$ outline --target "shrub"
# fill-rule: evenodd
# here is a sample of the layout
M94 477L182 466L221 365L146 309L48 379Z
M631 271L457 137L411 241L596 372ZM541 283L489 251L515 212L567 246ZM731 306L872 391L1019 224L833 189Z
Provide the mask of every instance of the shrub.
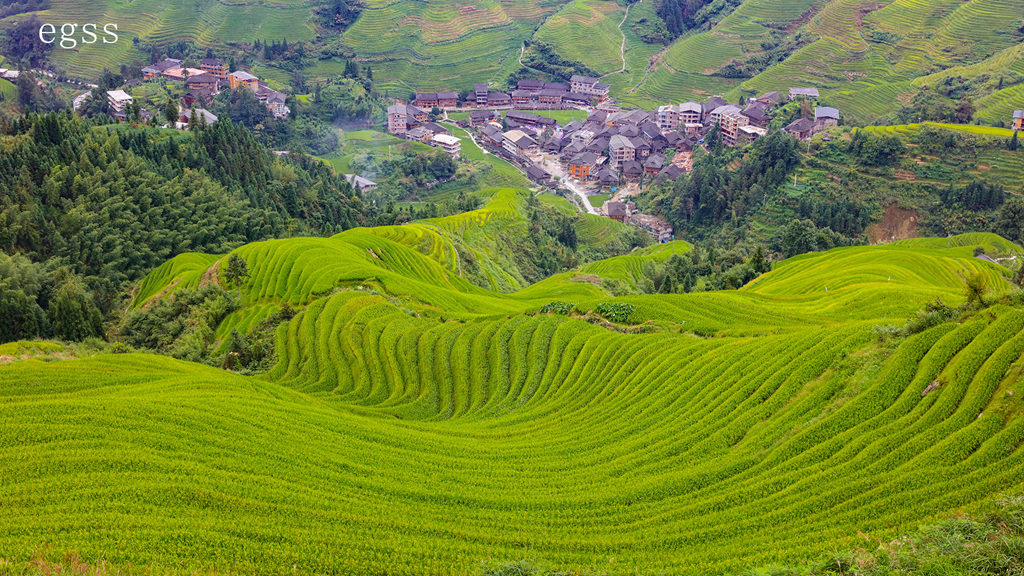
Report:
M606 302L598 305L595 311L600 315L610 321L620 323L628 322L629 318L635 311L635 307L631 304L620 302Z
M540 311L541 313L565 315L572 313L575 308L574 304L558 301L553 301L543 306Z
M115 354L119 354L130 353L134 351L132 347L127 344L123 342L114 342L111 348L111 352Z

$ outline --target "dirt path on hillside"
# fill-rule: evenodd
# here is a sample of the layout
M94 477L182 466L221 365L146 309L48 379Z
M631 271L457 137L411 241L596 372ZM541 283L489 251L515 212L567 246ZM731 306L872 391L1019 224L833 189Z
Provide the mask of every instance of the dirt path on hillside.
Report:
M650 57L648 64L645 69L643 78L638 84L630 89L626 94L632 94L636 92L645 84L648 79L650 71L659 63L667 68L672 73L678 72L662 60L665 54L671 46L670 44Z
M600 78L604 78L611 75L622 73L626 70L626 62L624 54L625 50L626 38L622 28L628 17L632 3L626 6L624 17L620 23L619 22L618 28L622 37L620 48L620 57L622 61L622 65L619 70L602 75ZM641 0L635 4L639 4L644 0Z

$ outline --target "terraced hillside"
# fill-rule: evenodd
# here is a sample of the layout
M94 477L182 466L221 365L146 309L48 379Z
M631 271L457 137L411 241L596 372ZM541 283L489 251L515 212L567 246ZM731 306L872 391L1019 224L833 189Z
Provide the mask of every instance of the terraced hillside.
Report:
M270 241L239 248L252 274L239 289L244 306L224 322L240 330L287 302L300 312L278 328L278 364L264 376L249 377L147 354L122 354L59 362L15 361L0 369L0 549L16 566L46 544L42 556L72 551L88 562L162 572L473 574L483 561L528 558L570 569L620 573L719 573L805 557L858 541L860 533L881 537L1022 485L1024 466L1021 374L1024 369L1024 308L1009 303L905 337L880 343L873 327L903 321L928 300L963 301L963 277L978 273L995 294L1009 289L1005 269L972 257L972 247L1019 254L1021 250L990 234L831 251L788 260L741 291L611 298L592 282L594 277L627 279L644 260L687 251L686 243L653 248L504 294L478 288L459 276L469 260L455 242L481 246L489 223L516 217L517 204L499 192L487 209L409 226L349 230L332 238ZM180 256L145 280L136 303L217 278L225 258L191 254ZM473 258L497 277L492 258L500 238ZM540 312L552 300L575 305L568 315Z
M356 22L344 33L343 42L354 49L359 57L373 67L375 77L384 89L463 90L473 87L474 82L502 82L518 65L517 61L521 46L543 19L555 11L560 1L514 0L487 0L476 2L453 2L449 0L373 0L365 3L367 7Z
M1007 55L1021 40L1019 25L1020 4L1011 0L974 0L970 2L939 0L884 0L877 2L846 0L779 2L748 0L708 31L688 36L674 43L651 71L649 80L639 89L637 99L662 100L678 93L700 96L711 93L758 92L795 86L818 86L829 101L843 109L849 119L867 123L887 117L898 106L909 102L920 87L930 82L925 77L954 66L985 66L999 71L1014 88L1023 78L1012 70L1018 52ZM729 64L750 65L753 78L731 78L721 73ZM970 95L979 109L991 107L983 98L997 89L993 86ZM981 112L985 120L1002 112ZM770 61L758 64L756 58L770 56ZM1012 90L1009 85L998 90Z
M720 93L729 96L806 85L818 86L829 103L839 106L849 120L868 124L886 118L920 92L950 78L969 82L965 96L974 102L980 119L992 124L1023 104L1024 60L1021 56L1020 5L1016 0L800 0L793 2L744 0L737 8L720 13L711 28L689 32L668 46L644 43L635 28L639 21L657 19L654 0L633 2L627 18L622 4L609 0L490 0L468 3L449 0L368 0L359 18L339 40L373 69L380 88L400 95L411 90L463 90L482 80L501 84L518 65L519 49L532 38L550 43L565 58L580 61L605 76L618 100L647 107ZM49 22L118 22L124 40L115 46L97 44L55 53L59 64L76 74L93 77L104 67L115 69L136 53L131 38L158 43L186 41L206 46L263 39L311 40L318 34L309 4L290 0L263 0L247 3L172 3L54 0L51 9L39 14ZM340 73L344 64L326 60L314 62L309 72L316 76ZM289 73L264 72L287 81ZM319 42L337 42L337 37L320 37Z
M148 0L87 2L74 0L51 0L49 9L38 13L40 20L56 24L77 23L117 24L120 40L115 44L80 44L73 50L54 49L53 54L58 64L73 74L94 79L105 67L115 71L135 57L148 61L148 55L135 50L133 38L159 44L189 42L205 46L213 46L231 42L250 42L257 39L277 39L286 38L290 41L307 41L313 39L316 33L310 21L311 15L309 4L298 0L258 0L251 2L219 2L208 0L193 1L175 0L168 1Z

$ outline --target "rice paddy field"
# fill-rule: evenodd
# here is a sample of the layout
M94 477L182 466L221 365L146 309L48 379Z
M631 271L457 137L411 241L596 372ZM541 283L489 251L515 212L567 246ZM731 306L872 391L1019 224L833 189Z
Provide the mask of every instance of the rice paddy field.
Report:
M622 63L620 48L622 38L618 26L624 15L624 9L616 3L603 0L573 0L547 19L537 31L535 37L552 45L561 56L570 60L582 62L600 74L607 74L620 69Z
M373 67L375 78L381 88L406 91L410 89L457 90L472 86L473 82L502 82L518 65L517 60L521 46L543 19L557 10L558 2L523 0L508 2L496 0L468 3L458 3L447 0L430 0L426 2L407 0L374 0L365 2L365 9L357 21L345 31L342 41L356 51L359 57Z
M943 0L901 0L866 3L856 0L778 2L747 0L709 30L680 38L669 47L650 70L647 80L624 99L643 104L723 94L731 97L770 90L785 90L793 86L816 86L830 103L839 107L850 122L865 124L881 121L895 112L893 102L908 102L921 87L934 84L946 75L973 77L1005 73L1009 87L980 89L971 96L984 122L1006 121L1007 111L1020 106L1020 33L1012 23L1019 19L1019 5L1009 0L982 0L967 3ZM762 43L772 30L784 31L781 37L791 39L802 33L806 44L747 80L734 80L718 75L718 71L730 63L741 63L766 51Z
M667 46L644 43L634 28L639 21L657 19L654 0L633 2L627 17L624 5L611 0L491 0L469 3L446 0L368 0L360 17L339 38L364 65L372 66L381 93L403 96L414 90L462 90L484 81L500 87L517 68L520 49L532 39L548 41L562 57L587 64L612 85L612 94L624 104L649 108L719 94L730 97L798 86L817 86L828 104L839 106L848 122L863 125L886 121L918 92L951 78L961 77L978 83L969 94L983 123L1006 122L1009 114L1023 105L1024 60L1021 56L1020 7L1016 0L884 0L867 3L860 0L747 0L720 15L710 28L685 34ZM118 22L124 40L115 45L93 45L55 53L59 65L73 74L94 79L103 68L116 69L133 58L147 57L133 47L132 38L158 44L186 41L211 46L262 39L314 40L317 34L309 5L295 0L262 0L244 3L156 3L152 0L89 2L56 0L40 16L51 22ZM771 51L772 42L794 44L770 63L748 70L749 77L730 77L722 71L730 64L742 65ZM315 60L306 73L321 79L342 73L345 63L337 59ZM291 73L271 66L259 66L259 74L285 86Z
M257 39L287 39L291 41L308 41L315 37L309 4L298 0L257 0L250 2L238 2L133 0L129 2L117 0L104 1L52 0L49 9L37 13L41 20L59 26L64 23L96 23L100 25L114 23L118 25L119 41L113 44L78 45L75 50L54 50L54 57L58 65L74 75L95 79L104 68L116 70L134 58L148 62L148 54L143 54L134 47L133 37L157 44L189 42L211 47L231 42L251 42Z
M503 266L500 230L522 225L523 195L506 189L479 211L400 226L354 229L329 238L301 238L254 243L238 249L252 275L239 289L244 307L224 322L242 329L286 301L300 312L277 330L277 365L255 378L148 354L102 354L78 360L16 360L0 366L0 544L8 566L70 551L87 563L138 573L477 574L483 562L528 559L569 570L621 574L721 574L806 558L898 532L1024 486L1022 390L1024 310L1008 303L895 340L879 341L875 326L902 323L927 301L963 302L963 277L977 273L994 294L1008 291L1007 269L972 257L973 246L1019 255L1021 249L994 235L912 240L885 246L844 248L789 259L739 291L612 298L594 283L603 278L635 279L643 264L689 251L685 241L647 248L526 286ZM216 276L225 255L179 255L144 281L135 305ZM496 292L465 281L462 244L495 280ZM568 314L541 311L555 301L572 305Z

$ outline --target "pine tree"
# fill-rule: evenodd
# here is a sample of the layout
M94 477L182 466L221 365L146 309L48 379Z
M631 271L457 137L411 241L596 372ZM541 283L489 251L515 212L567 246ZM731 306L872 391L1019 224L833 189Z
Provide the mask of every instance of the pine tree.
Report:
M1014 151L1017 150L1019 145L1018 140L1018 132L1015 130L1007 145L1008 150Z
M763 246L758 245L753 256L751 257L750 264L755 273L759 275L768 271L769 267L765 256Z
M225 271L225 280L230 287L234 287L240 282L242 278L246 278L250 277L246 261L236 254L231 254L228 261L228 265Z
M173 98L168 98L164 108L164 114L168 122L173 124L177 120L178 116L178 107Z

